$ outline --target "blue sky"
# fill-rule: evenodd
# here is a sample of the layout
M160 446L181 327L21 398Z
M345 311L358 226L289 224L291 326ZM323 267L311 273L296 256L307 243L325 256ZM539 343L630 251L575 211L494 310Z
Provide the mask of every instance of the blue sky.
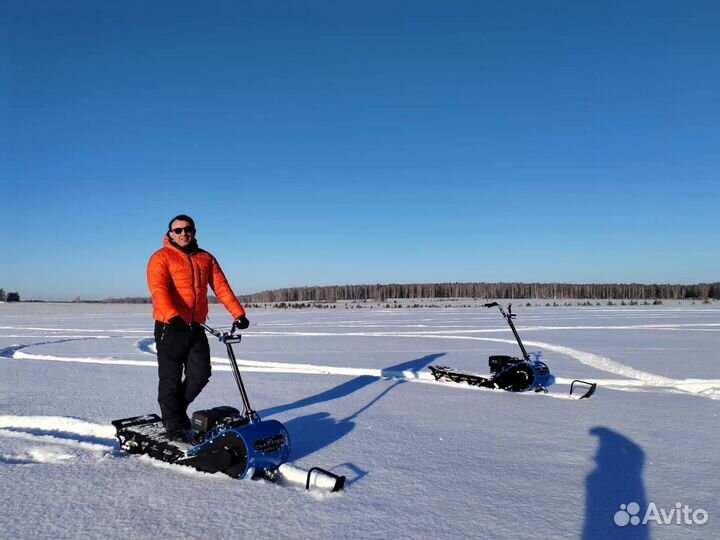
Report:
M365 283L476 281L649 282L693 283L719 280L720 170L720 4L716 2L445 1L159 2L49 2L11 0L0 7L0 150L3 203L0 218L5 244L0 264L0 287L27 298L64 299L146 295L145 264L159 246L169 218L181 212L196 217L199 243L218 257L237 294L289 286Z

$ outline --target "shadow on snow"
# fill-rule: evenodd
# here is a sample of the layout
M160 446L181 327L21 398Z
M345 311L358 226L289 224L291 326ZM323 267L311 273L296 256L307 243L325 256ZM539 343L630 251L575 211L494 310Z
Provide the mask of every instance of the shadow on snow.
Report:
M338 441L352 431L355 426L354 420L380 400L394 388L407 381L399 379L381 392L366 404L352 414L337 421L329 412L318 412L295 418L283 423L291 434L292 448L291 459L295 460L311 454ZM266 409L261 412L262 417L322 403L342 398L362 389L379 380L377 376L363 375L354 378L326 391L286 404ZM446 354L438 353L385 368L381 372L381 377L397 377L400 372L406 371L417 372ZM344 465L357 470L355 466L344 464ZM353 482L360 478L356 477Z
M626 523L623 519L619 519L620 524L616 524L614 517L619 512L618 517L628 519L631 515L623 511L631 502L637 503L641 511L635 515L641 520L648 505L647 495L644 487L643 472L645 454L641 447L625 436L606 427L596 426L589 430L590 434L598 437L598 449L595 456L596 468L586 477L586 496L585 521L581 540L611 540L615 538L625 540L650 540L649 525Z

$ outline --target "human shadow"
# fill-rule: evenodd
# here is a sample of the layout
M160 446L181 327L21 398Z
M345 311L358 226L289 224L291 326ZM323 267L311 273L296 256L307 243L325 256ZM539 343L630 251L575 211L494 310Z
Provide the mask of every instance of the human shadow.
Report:
M581 538L585 540L611 540L615 538L625 540L650 540L650 527L641 523L648 502L643 479L643 471L645 454L641 447L620 433L603 426L595 426L588 431L592 435L598 437L598 448L595 456L596 468L586 477L586 498L585 521Z
M356 425L354 420L380 400L397 386L405 382L405 378L399 378L396 382L385 389L356 411L344 418L337 420L327 412L317 412L295 418L283 423L290 433L292 444L291 459L295 460L311 454L338 441L352 431ZM262 411L262 415L269 415L317 404L345 397L377 381L380 377L364 375L352 379L332 388L309 397ZM402 372L417 372L444 355L444 353L430 355L386 368L381 371L382 377L399 377Z

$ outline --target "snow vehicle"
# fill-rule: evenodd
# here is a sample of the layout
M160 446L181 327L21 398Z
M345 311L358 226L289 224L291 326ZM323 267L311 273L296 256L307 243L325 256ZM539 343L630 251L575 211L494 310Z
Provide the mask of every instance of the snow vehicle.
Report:
M508 305L507 312L496 302L484 304L486 308L497 307L509 325L516 339L522 353L522 358L503 355L493 355L489 357L490 376L484 376L473 373L460 371L446 366L428 366L435 380L446 380L456 383L466 383L472 386L506 390L512 392L522 392L531 391L548 393L547 388L554 383L555 378L551 373L546 363L540 360L541 352L533 353L533 360L528 354L513 322L516 315L512 313L511 304ZM575 386L587 388L580 399L591 397L596 389L597 384L577 379L572 381L570 391L572 396Z
M222 472L232 477L242 479L259 477L274 481L278 479L279 469L289 459L291 447L289 434L284 425L276 420L263 420L251 407L232 346L240 342L242 337L233 325L230 331L221 332L203 324L204 329L219 339L226 347L234 377L242 399L243 413L231 406L221 406L193 412L191 421L192 429L187 431L184 440L169 439L161 419L157 414L149 414L112 421L121 448L131 454L146 454L150 457L171 463L190 466L200 471L211 473ZM344 490L345 478L319 467L313 467L307 473L305 487L310 488L311 478L315 479L314 486L326 486L332 491ZM318 474L327 478L324 482L317 482Z

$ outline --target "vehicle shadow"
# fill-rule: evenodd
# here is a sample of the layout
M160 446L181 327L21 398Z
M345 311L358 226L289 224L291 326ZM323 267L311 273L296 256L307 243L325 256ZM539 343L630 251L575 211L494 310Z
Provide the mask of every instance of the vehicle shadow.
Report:
M626 540L650 540L650 527L641 523L648 502L643 479L643 471L645 454L641 447L620 433L603 426L597 426L589 430L590 434L598 437L598 448L595 456L596 468L586 477L586 495L585 520L581 540L611 540L616 538Z
M270 416L274 414L338 399L345 397L379 380L381 378L371 375L363 375L354 378L328 390L319 393L287 404L272 407L261 411L261 416ZM381 377L395 377L402 372L416 372L425 368L430 364L439 358L445 355L445 353L436 353L413 360L385 368L381 372ZM406 382L403 380L399 380L398 383Z
M329 412L315 412L283 422L290 434L292 445L291 460L302 458L336 442L352 431L356 425L354 420L366 410L371 407L397 386L407 381L399 379L385 389L355 412L344 418L337 420ZM263 417L338 399L343 398L379 380L379 377L364 375L352 379L320 393L287 404L274 407L261 411ZM400 372L417 372L446 354L436 353L382 369L382 374L389 377L396 376Z

